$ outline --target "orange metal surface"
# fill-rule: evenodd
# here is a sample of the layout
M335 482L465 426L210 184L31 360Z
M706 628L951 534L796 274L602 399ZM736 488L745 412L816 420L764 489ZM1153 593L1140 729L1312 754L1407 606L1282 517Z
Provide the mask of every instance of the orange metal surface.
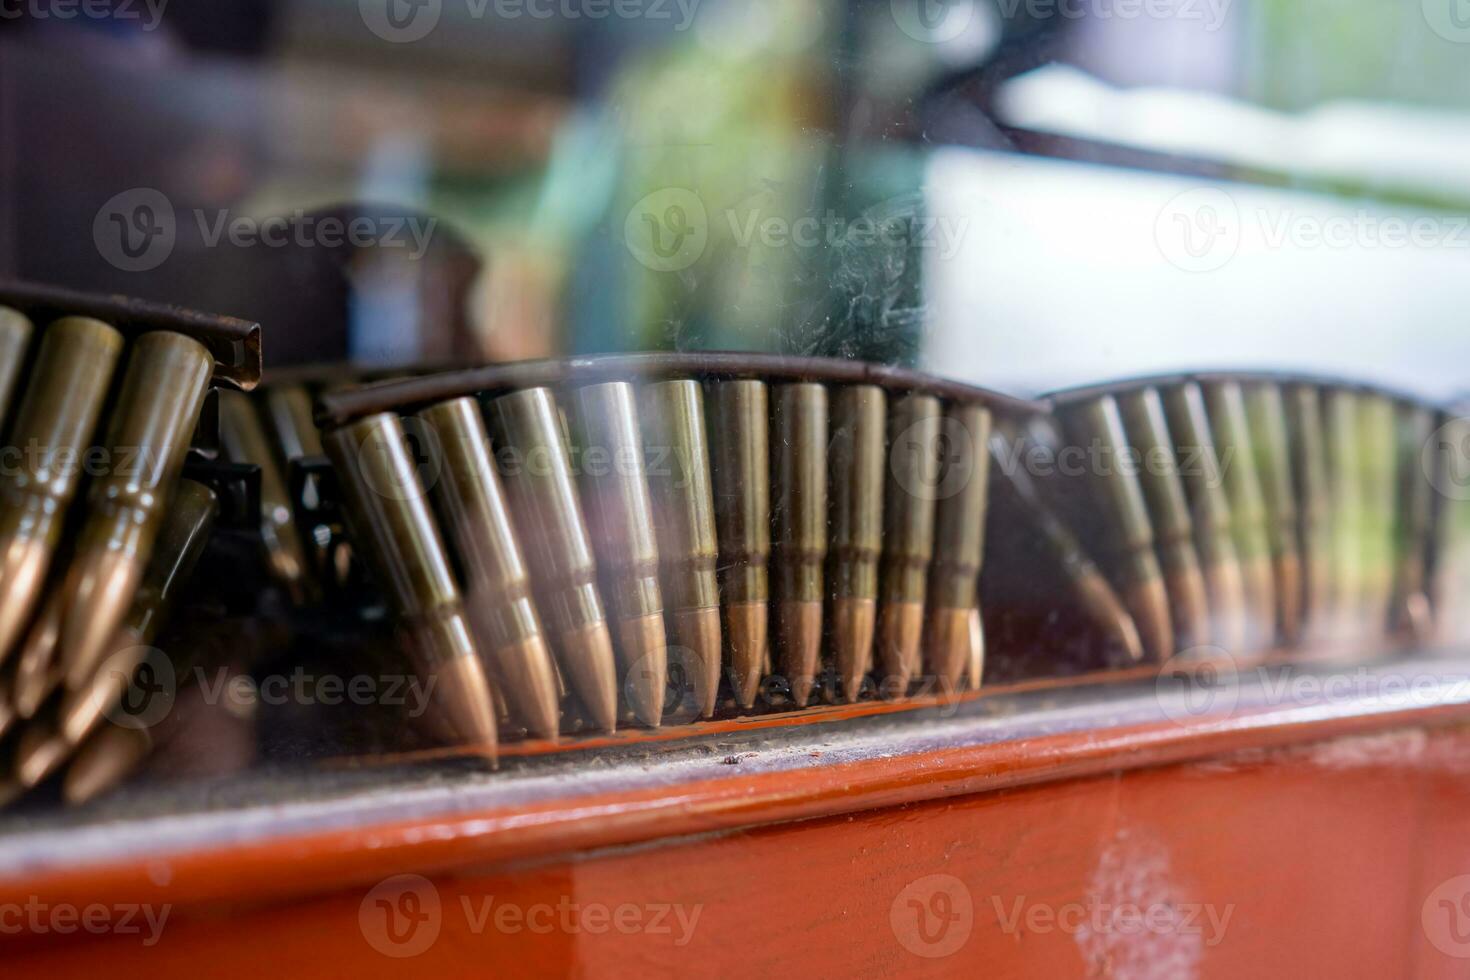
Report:
M263 906L192 908L179 899L157 944L144 946L146 936L52 937L5 957L13 975L196 975L461 976L838 975L1427 977L1463 974L1470 952L1470 922L1456 876L1470 871L1470 837L1461 830L1470 794L1470 730L1409 728L1274 749L1249 749L1203 760L679 840L668 844L506 865L493 850L449 873Z
M1319 718L1285 709L1038 737L786 772L739 773L657 790L647 788L184 852L0 880L0 932L39 908L40 917L1 939L7 975L95 975L99 969L160 977L210 975L470 975L694 976L776 972L1022 976L1435 976L1463 972L1470 958L1470 837L1462 830L1470 770L1470 711L1460 704ZM49 918L55 909L132 909L136 930L97 936Z

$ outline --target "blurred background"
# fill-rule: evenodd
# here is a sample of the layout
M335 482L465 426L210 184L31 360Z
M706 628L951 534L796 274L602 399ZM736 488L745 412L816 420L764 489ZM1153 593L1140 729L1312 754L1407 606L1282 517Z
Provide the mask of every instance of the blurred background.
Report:
M1443 398L1460 391L1470 338L1461 321L1470 287L1470 6L1459 0L173 0L0 0L0 275L138 295L261 320L269 365L349 359L368 364L465 362L638 349L751 349L873 358L1019 392L1172 367L1264 366L1353 375Z

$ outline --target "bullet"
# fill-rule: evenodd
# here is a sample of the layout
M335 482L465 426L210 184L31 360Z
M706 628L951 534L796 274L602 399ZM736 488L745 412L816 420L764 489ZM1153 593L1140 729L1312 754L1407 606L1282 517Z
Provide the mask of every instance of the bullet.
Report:
M864 681L871 668L878 592L878 565L882 550L883 496L885 480L885 432L887 408L884 390L870 384L838 387L832 396L829 490L831 501L831 530L829 550L831 556L832 638L843 696L849 701L857 701Z
M1249 428L1267 521L1268 542L1272 561L1275 599L1275 618L1280 638L1287 646L1295 646L1301 639L1302 566L1298 531L1299 521L1293 480L1291 455L1285 407L1280 387L1273 383L1262 382L1246 385L1243 392Z
M1249 649L1253 652L1264 651L1274 644L1277 632L1275 586L1266 509L1241 386L1233 380L1201 384L1221 466L1221 471L1230 505L1232 533L1241 565L1246 603Z
M278 446L286 459L324 455L324 450L319 431L314 421L311 396L304 386L294 384L272 386L264 390L263 395L266 411Z
M826 388L818 384L799 383L776 386L773 467L775 497L773 549L777 629L782 674L788 681L796 706L806 707L820 667L824 589L823 567L827 552L827 473L828 409Z
M970 644L967 677L967 686L969 690L978 690L982 687L985 646L979 604L970 610L969 623Z
M599 591L595 558L566 449L565 435L554 396L546 388L532 388L501 396L491 404L490 428L497 445L499 468L527 557L537 605L552 635L553 645L563 673L597 727L613 732L617 714L617 675L612 644Z
M1174 440L1176 458L1189 502L1196 543L1209 598L1213 643L1235 656L1246 652L1248 633L1246 596L1243 573L1233 535L1231 506L1225 485L1221 455L1215 441L1203 393L1197 383L1188 382L1162 390L1168 428Z
M634 387L626 382L614 382L580 387L570 400L580 458L581 486L602 586L616 630L624 684L635 714L645 724L658 728L662 716L667 670L667 657L663 602L659 579L659 556Z
M713 490L719 557L719 587L723 598L731 649L730 670L735 698L742 708L751 709L758 693L763 669L768 668L768 624L770 532L769 416L767 387L762 381L731 380L709 384Z
M1147 505L1170 605L1169 609L1177 648L1186 651L1212 642L1208 594L1196 544L1190 512L1160 394L1156 388L1146 387L1116 395L1126 436L1138 462L1138 479Z
M556 740L559 729L559 701L551 657L531 591L530 578L490 448L489 436L477 400L464 396L423 410L419 417L436 435L427 448L438 457L432 466L438 475L430 494L450 549L464 575L466 608L479 648L488 654L491 673L514 718L537 737Z
M59 658L59 647L65 606L62 594L55 590L48 598L35 618L20 648L15 670L12 696L14 708L19 717L28 720L34 717L47 699L65 681Z
M0 737L3 737L18 717L13 705L13 684L12 671L4 668L0 673Z
M92 731L105 712L121 699L136 671L146 659L167 657L150 647L159 632L182 585L189 579L212 533L219 510L217 494L203 484L187 479L181 480L129 612L110 646L112 653L88 683L64 695L57 719L57 730L70 745L77 745ZM166 668L176 677L184 665L170 658Z
M38 354L7 441L20 455L0 480L0 609L0 662L10 653L36 608L63 530L63 526L82 477L85 459L123 341L120 333L102 322L73 316L55 321L43 334Z
M1427 548L1432 532L1433 488L1423 468L1423 451L1432 436L1434 417L1429 409L1407 402L1398 402L1395 411L1396 439L1397 506L1394 519L1395 565L1391 627L1408 642L1422 643L1429 638L1431 630L1427 575Z
M1364 640L1370 644L1386 634L1390 621L1396 563L1395 519L1398 512L1397 438L1394 402L1386 396L1374 393L1358 394L1359 454L1363 483L1362 496L1364 593L1358 619Z
M640 393L640 419L645 450L649 454L648 482L656 520L662 584L673 640L691 654L689 665L695 701L706 718L713 714L718 693L722 642L716 565L719 555L715 524L710 454L707 440L702 391L697 382L679 379L647 385Z
M1360 434L1356 397L1351 391L1329 388L1324 394L1324 428L1331 500L1331 533L1334 575L1334 605L1327 630L1329 638L1339 644L1351 640L1356 631L1365 596L1366 580L1364 562L1362 498L1363 484L1359 442Z
M33 329L31 321L19 311L5 307L0 307L0 428L9 416L9 409Z
M1434 445L1430 449L1434 465L1434 485L1438 490L1435 515L1432 607L1435 637L1442 644L1460 643L1470 637L1470 498L1460 499L1466 486L1470 486L1470 417L1452 411L1439 416Z
M443 545L409 453L402 421L391 414L381 412L329 433L324 440L341 485L348 521L363 552L401 623L401 639L422 678L436 680L432 695L436 716L430 720L464 744L477 746L493 760L498 742L493 696Z
M1296 384L1287 387L1285 402L1294 490L1297 501L1297 533L1302 561L1301 613L1304 639L1314 644L1323 636L1332 615L1334 574L1331 523L1332 519L1325 437L1320 393L1314 385Z
M219 421L221 444L228 458L237 463L255 464L259 471L260 534L269 569L298 606L312 602L316 596L316 586L311 577L305 548L295 521L291 497L285 475L272 448L265 426L250 397L241 392L221 390L219 394Z
M88 497L88 511L63 590L65 598L59 653L68 688L75 689L88 681L131 603L183 465L215 362L203 344L181 334L160 331L144 334L134 343L105 441L113 464L92 482Z
M33 719L21 732L16 747L13 775L25 789L34 788L47 776L61 766L71 755L73 747L65 740L57 730L53 711L48 710L45 717Z
M106 793L117 786L139 767L153 751L154 737L148 729L108 726L99 731L80 748L67 769L62 782L62 795L67 805L80 805Z
M1067 409L1062 420L1071 445L1100 450L1104 453L1087 483L1102 511L1093 529L1106 567L1110 570L1140 633L1147 656L1159 663L1173 656L1174 646L1168 594L1154 547L1152 527L1136 470L1120 457L1128 445L1119 408L1113 396L1103 396Z
M266 416L283 464L288 466L293 459L317 457L324 455L319 431L313 418L311 396L302 385L288 384L266 388L262 394ZM310 509L315 509L319 503L316 486L309 482L303 489L303 503Z
M888 418L889 461L884 498L884 532L880 571L880 595L877 630L881 675L879 690L886 697L902 697L920 669L920 648L928 588L929 568L933 553L934 528L939 472L942 414L937 398L912 392L893 401Z
M990 441L993 505L998 515L1015 515L1035 532L1033 540L1044 553L1034 558L1052 563L1063 575L1071 592L1058 603L1075 606L1101 637L1110 663L1127 666L1141 662L1144 656L1143 643L1133 619L1099 567L1091 560L1082 544L1049 505L1024 465L1016 465L1021 455L1015 450L1027 447L1010 425L994 427Z
M957 690L963 676L969 671L972 651L972 614L978 609L977 586L983 555L988 482L990 413L982 405L952 404L946 412L946 443L937 486L942 488L936 510L935 541L930 579L925 640L928 670L946 694Z

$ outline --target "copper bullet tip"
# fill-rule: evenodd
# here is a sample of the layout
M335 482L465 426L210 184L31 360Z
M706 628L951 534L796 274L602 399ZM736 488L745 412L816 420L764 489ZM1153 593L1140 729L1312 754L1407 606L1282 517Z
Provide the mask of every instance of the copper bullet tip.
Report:
M109 550L88 552L73 569L64 592L69 598L62 617L60 640L61 667L67 688L75 690L87 684L106 651L109 643L127 612L142 576L143 564L127 549Z
M924 645L926 650L927 670L938 682L940 692L948 694L957 690L962 676L969 670L971 641L970 609L940 608L930 611Z
M68 758L72 746L48 725L34 725L27 728L21 735L16 752L15 776L25 788L33 788L55 771Z
M461 744L475 748L492 761L496 760L498 744L494 699L489 681L479 659L471 654L445 660L434 667L436 679L434 694L435 707L445 727L452 731Z
M543 637L537 634L496 651L494 657L500 688L496 693L506 701L512 715L536 737L553 740L558 738L560 722L557 683L549 649Z
M1208 594L1203 574L1197 566L1176 565L1165 569L1166 590L1171 598L1171 620L1176 632L1175 641L1178 648L1185 649L1208 644L1210 640Z
M662 612L621 621L617 626L624 663L624 692L634 713L643 724L656 728L661 725L667 675L667 641Z
M1275 587L1271 557L1265 555L1242 563L1246 605L1247 642L1252 653L1263 651L1274 646L1276 621Z
M26 719L33 717L47 697L59 683L59 665L55 662L61 630L61 606L59 597L53 597L46 605L27 636L16 665L12 693L12 703L18 715Z
M0 809L2 809L21 796L25 789L16 779L0 776Z
M146 655L146 648L142 643L142 638L130 630L123 629L113 647L118 651L95 674L88 684L78 689L66 692L61 703L59 718L59 732L72 745L79 744L96 726L110 706L116 705L127 689L134 672Z
M763 671L769 662L768 639L768 603L760 601L732 603L726 610L730 634L732 686L738 703L744 709L752 708L758 695Z
M574 631L561 634L558 645L562 653L561 665L572 687L589 713L594 724L605 732L615 732L617 712L617 676L610 634L604 622L596 622Z
M1275 563L1275 585L1282 639L1287 645L1295 645L1300 639L1302 631L1301 597L1302 573L1300 561L1294 554L1277 556Z
M969 623L970 640L968 682L969 690L978 690L982 688L985 647L984 642L983 625L979 608L976 607L970 610Z
M36 606L36 600L40 595L46 568L51 556L41 536L45 532L35 528L27 532L33 536L27 539L18 528L11 527L8 541L0 549L0 618L0 663L6 659L21 636ZM45 523L48 518L15 508L7 513L6 523L27 518Z
M1207 569L1207 580L1210 596L1213 643L1234 655L1239 655L1244 651L1247 631L1243 581L1238 563L1231 561Z
M107 728L85 744L65 772L62 783L62 795L68 805L80 805L104 793L116 785L137 767L140 762L147 757L153 746L152 738L147 731L127 728Z
M695 659L691 666L695 698L703 717L708 718L713 716L717 702L721 667L722 636L719 607L711 607L681 610L675 613L675 632L680 643L689 649Z
M858 700L866 676L871 669L876 616L876 601L872 599L840 598L834 601L832 631L839 677L845 699L851 703Z
M886 698L901 698L905 695L914 676L918 671L924 612L923 602L888 602L883 605L878 625L880 657L880 665L883 675L879 686L880 692Z
M1173 655L1174 646L1167 591L1162 579L1152 579L1132 586L1125 593L1125 602L1135 621L1145 654L1155 662L1165 662Z
M822 604L818 602L796 601L783 601L778 604L778 625L782 670L789 683L793 700L798 707L806 707L815 683L820 661L822 622Z

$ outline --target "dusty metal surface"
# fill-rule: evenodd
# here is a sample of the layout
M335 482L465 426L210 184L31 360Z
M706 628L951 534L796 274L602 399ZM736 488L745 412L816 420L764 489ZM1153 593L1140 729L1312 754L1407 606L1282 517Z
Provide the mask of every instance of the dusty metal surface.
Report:
M373 760L257 769L233 777L195 782L138 782L97 804L66 813L21 811L0 820L0 880L98 864L411 821L457 820L477 812L564 801L568 810L604 794L642 789L677 796L680 789L738 774L793 773L876 759L922 764L930 753L974 746L1004 749L1059 735L1084 733L1095 746L1143 726L1177 725L1181 733L1237 727L1290 733L1295 740L1310 741L1339 721L1379 716L1443 718L1446 709L1470 708L1470 654L1427 654L1376 664L1271 666L1229 674L1211 670L1187 682L1171 667L1156 679L1094 687L995 695L948 708L938 707L898 715L606 748L594 752L506 758L498 772L465 757L376 765ZM1121 752L1115 768L1129 768L1140 763Z

